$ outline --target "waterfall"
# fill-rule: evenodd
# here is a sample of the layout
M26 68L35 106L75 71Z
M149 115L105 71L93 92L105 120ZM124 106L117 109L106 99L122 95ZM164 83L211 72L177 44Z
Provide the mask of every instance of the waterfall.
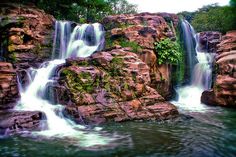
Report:
M210 89L212 82L212 64L215 54L211 53L200 52L198 47L199 43L199 34L196 34L193 28L188 22L184 21L182 23L182 30L184 27L183 35L184 33L183 37L185 42L186 59L188 60L187 64L189 71L189 85L182 87L177 88L178 99L179 100L171 102L174 103L177 107L178 105L179 109L191 111L205 111L206 107L205 105L201 104L201 100L200 100L202 92L205 90ZM195 46L193 51L193 48L194 44ZM192 39L193 36L194 42Z
M52 60L48 62L44 62L39 69L35 69L31 68L27 70L31 80L26 90L20 90L21 99L16 107L17 110L38 111L44 112L46 116L48 126L44 130L39 132L35 132L35 134L44 136L49 137L58 137L60 138L65 137L72 140L78 142L81 146L88 147L96 145L103 145L107 143L113 139L104 137L97 133L86 133L80 129L85 127L76 124L63 116L62 111L64 106L58 105L52 105L45 97L46 90L47 84L53 82L53 75L56 67L61 64L65 63L65 59L71 57L85 57L89 56L96 51L102 49L104 44L104 31L102 26L98 23L94 24L89 24L79 25L73 28L71 22L63 21L57 21L55 25L55 33L54 38ZM71 32L72 28L74 30Z
M188 21L184 20L182 20L181 25L181 39L183 40L185 53L186 59L186 75L188 75L184 78L188 79L188 82L190 82L192 78L192 71L194 67L197 62L196 55L196 51L195 47L196 43L195 38L195 31L191 25L190 25Z

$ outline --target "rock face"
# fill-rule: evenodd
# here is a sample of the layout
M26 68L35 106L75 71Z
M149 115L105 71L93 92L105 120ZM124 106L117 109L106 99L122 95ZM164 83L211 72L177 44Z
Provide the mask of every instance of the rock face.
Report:
M52 48L52 44L54 19L51 15L47 15L44 11L38 9L32 6L28 6L13 4L8 4L0 3L0 29L1 33L0 37L0 41L2 49L2 54L1 58L12 63L19 68L25 69L31 67L36 67L46 59L51 56Z
M222 38L222 34L220 32L208 31L206 32L200 32L199 35L199 51L214 53L218 52L217 51L217 45L220 43Z
M230 31L232 32L228 32L224 37L223 35L222 41L218 46L216 61L216 79L214 83L214 87L212 90L204 92L201 99L203 103L204 103L212 105L231 106L235 107L236 103L236 31Z
M5 112L0 111L0 135L5 135L14 134L23 131L33 131L40 130L43 125L43 123L45 123L46 122L41 120L45 120L45 117L43 113L35 111L34 112L24 111L19 112L17 111L12 112L10 111L3 111Z
M17 83L17 79L16 72L13 68L12 64L5 62L0 62L0 110L6 109L10 109L10 108L14 107L15 104L19 97L19 93Z
M13 134L21 131L25 131L40 130L41 124L45 118L44 114L40 112L20 111L8 110L13 108L19 98L19 94L17 82L17 77L16 73L18 73L19 79L24 82L27 82L26 75L26 70L31 67L37 67L43 62L51 57L54 19L51 15L47 15L44 11L38 9L32 6L28 6L13 4L0 3L0 61L5 61L0 63L0 134Z
M150 71L149 67L141 60L138 57L135 53L130 52L125 49L115 49L105 52L98 52L87 58L68 59L65 66L60 70L60 78L58 81L59 85L57 85L54 91L58 97L56 100L65 100L65 92L69 93L69 102L58 102L66 105L65 113L73 118L76 122L88 124L93 123L99 123L111 121L119 122L131 120L162 120L172 118L177 116L178 112L175 106L165 101L163 97L154 89L150 87L151 80L149 71Z
M121 47L129 47L131 51L137 54L141 60L145 62L150 68L149 72L151 76L151 87L155 88L160 94L166 98L170 97L171 93L171 79L170 77L171 69L168 65L162 64L164 65L157 65L157 61L158 57L154 49L154 43L164 38L170 38L175 39L174 27L170 28L167 22L172 22L172 24L177 25L178 21L178 18L171 14L163 13L156 14L146 13L140 13L142 14L119 15L109 16L103 19L102 23L107 31L106 40L106 49L115 49Z

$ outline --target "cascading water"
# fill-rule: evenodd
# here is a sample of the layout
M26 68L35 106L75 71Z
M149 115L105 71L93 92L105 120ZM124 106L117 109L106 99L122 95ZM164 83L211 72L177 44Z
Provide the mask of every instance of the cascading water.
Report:
M28 86L25 91L21 90L21 99L19 104L16 108L17 110L38 111L44 112L46 116L48 126L44 131L36 132L36 134L42 135L50 137L64 137L72 139L76 142L79 142L80 146L88 147L96 145L104 145L108 143L112 140L110 137L108 138L102 136L98 133L88 133L81 130L82 126L74 124L73 122L67 119L61 114L63 106L59 105L52 105L49 101L44 98L46 87L48 83L53 82L52 74L53 74L56 67L61 64L65 63L65 59L69 57L85 57L89 56L96 51L102 49L104 44L104 31L102 26L98 23L94 24L87 24L75 27L71 33L72 28L70 22L62 21L57 21L54 39L53 58L54 60L47 62L43 63L39 69L35 69L31 68L29 71L29 74L32 80Z
M211 87L212 79L212 64L214 56L214 54L210 53L208 53L200 52L198 47L199 39L199 34L195 34L195 32L191 25L186 21L182 21L182 27L185 40L185 49L188 57L186 58L189 60L187 66L189 66L190 76L189 75L190 79L189 78L190 85L185 86L177 89L178 97L178 101L173 101L173 103L181 109L183 110L194 111L203 111L207 108L206 107L205 105L201 104L201 95L203 91L208 89ZM194 58L195 58L194 52L196 52L197 64L193 63L196 62ZM194 36L194 41L191 40L191 36ZM196 45L194 51L192 50L194 45ZM196 41L196 44L192 43Z
M185 79L189 80L186 82L190 82L192 78L192 71L196 63L197 63L196 58L196 51L195 46L196 48L195 35L195 31L191 25L190 25L188 21L184 20L183 20L181 24L181 31L182 29L181 36L182 41L183 39L185 54L187 56L186 59L186 74Z

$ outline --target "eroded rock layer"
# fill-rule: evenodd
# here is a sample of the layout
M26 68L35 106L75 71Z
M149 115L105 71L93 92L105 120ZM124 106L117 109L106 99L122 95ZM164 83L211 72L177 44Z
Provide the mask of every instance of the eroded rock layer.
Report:
M198 46L199 50L197 50L203 52L216 53L217 51L217 46L221 41L222 38L222 34L220 32L208 31L206 32L200 32L199 35L199 44Z
M19 93L17 83L17 79L16 72L13 68L12 64L10 63L4 62L0 62L0 110L13 108L15 104L19 97Z
M160 13L156 14L148 13L140 13L142 14L119 15L109 16L103 19L102 23L107 31L106 40L106 49L115 49L121 47L129 47L131 51L137 54L141 60L145 62L150 68L151 80L151 84L150 86L157 90L160 94L166 98L169 98L171 95L171 66L166 64L160 65L157 64L158 56L154 49L154 43L161 40L161 39L168 38L175 40L175 27L178 23L178 17L174 14Z
M71 116L77 123L100 123L110 121L114 121L118 122L132 120L163 120L175 117L179 114L175 106L166 101L155 89L150 87L151 80L150 77L150 68L141 60L140 60L136 54L124 49L115 49L107 52L98 52L87 58L68 59L65 66L60 71L60 78L58 81L59 85L55 85L54 96L57 95L56 101L57 100L66 106L66 114ZM63 98L68 96L64 93L69 93L69 98ZM68 99L68 103L64 101Z
M216 61L216 80L215 80L213 89L209 91L205 91L203 94L201 99L203 103L213 105L230 106L234 106L235 108L236 102L236 31L230 31L232 32L228 32L224 37L223 35L222 41L218 46Z
M47 122L41 120L45 120L45 116L43 113L36 111L0 111L0 135L6 135L18 133L24 131L32 131L41 130L44 122L45 123Z
M46 59L51 57L52 48L52 44L54 19L52 16L47 14L43 11L32 6L27 6L15 4L8 4L0 3L0 29L1 33L0 37L0 41L3 53L1 57L3 61L3 59L13 63L19 68L23 68L25 69L31 67L36 67Z

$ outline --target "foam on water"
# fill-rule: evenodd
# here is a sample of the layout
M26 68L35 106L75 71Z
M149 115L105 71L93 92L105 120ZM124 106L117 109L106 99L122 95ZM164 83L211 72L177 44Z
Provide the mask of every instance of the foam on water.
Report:
M16 110L36 111L40 111L46 114L47 126L43 131L33 132L34 135L57 138L65 138L82 147L90 147L100 145L106 145L115 139L114 138L102 135L98 130L101 130L101 128L88 131L85 131L85 127L80 125L76 125L75 123L68 119L64 117L62 113L63 109L63 105L52 105L45 97L46 90L47 84L53 82L53 76L56 67L64 63L66 58L73 57L88 57L97 50L99 50L102 48L104 40L104 32L100 24L91 24L93 25L85 24L80 26L76 26L71 34L71 26L70 22L61 21L57 21L55 29L56 29L54 39L53 57L60 59L55 59L51 61L43 63L39 69L34 69L32 68L28 70L28 74L31 79L29 86L24 91L21 87L21 99L16 107ZM93 39L95 42L91 43Z
M191 36L186 34L195 34L195 38L196 45L195 50L197 54L196 58L197 56L198 63L193 66L191 70L191 77L190 75L191 80L190 85L184 86L185 87L180 87L176 89L178 96L178 100L176 101L172 101L172 103L176 105L181 111L200 112L204 112L208 110L207 106L201 103L201 96L203 91L211 88L212 80L212 65L213 59L215 54L206 53L198 51L199 39L199 34L196 34L192 27L183 27L187 30L183 30L187 36ZM191 49L193 45L193 43L189 42L187 42L186 46L191 48L186 49L188 53L192 54L193 53ZM183 25L185 26L190 24L185 21L182 21Z

